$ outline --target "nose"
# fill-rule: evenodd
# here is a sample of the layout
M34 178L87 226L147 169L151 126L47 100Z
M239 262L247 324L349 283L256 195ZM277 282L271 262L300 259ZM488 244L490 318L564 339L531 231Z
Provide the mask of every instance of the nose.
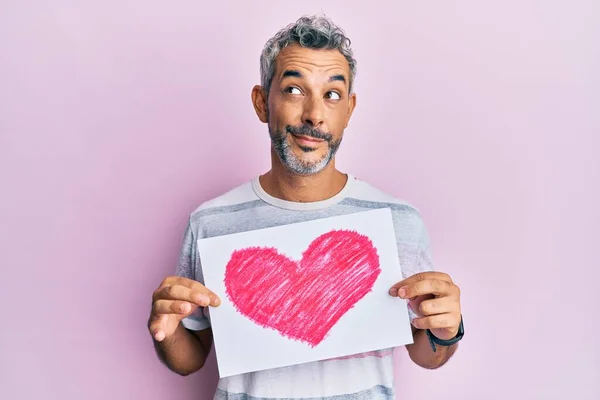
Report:
M316 128L320 127L324 121L324 108L321 100L313 97L314 98L308 98L305 103L304 110L302 117L302 121L306 124Z

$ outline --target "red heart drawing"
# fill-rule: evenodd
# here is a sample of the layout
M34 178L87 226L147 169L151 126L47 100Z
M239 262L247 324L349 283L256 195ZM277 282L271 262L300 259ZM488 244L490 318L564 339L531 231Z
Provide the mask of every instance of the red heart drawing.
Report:
M305 342L312 347L317 346L341 317L366 295L370 292L381 271L377 251L368 237L353 231L343 230L335 230L317 237L304 252L301 260L297 262L280 253L274 248L253 247L234 251L226 267L225 278L226 294L238 312L263 327L272 329L289 338Z

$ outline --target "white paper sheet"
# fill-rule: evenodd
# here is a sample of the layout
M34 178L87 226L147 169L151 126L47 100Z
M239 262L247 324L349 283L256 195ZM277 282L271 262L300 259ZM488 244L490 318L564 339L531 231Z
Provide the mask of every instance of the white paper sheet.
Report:
M199 240L198 245L206 286L221 297L222 305L209 311L219 372L221 377L339 357L404 345L413 341L406 301L388 294L389 288L402 279L391 209L378 209L358 213Z

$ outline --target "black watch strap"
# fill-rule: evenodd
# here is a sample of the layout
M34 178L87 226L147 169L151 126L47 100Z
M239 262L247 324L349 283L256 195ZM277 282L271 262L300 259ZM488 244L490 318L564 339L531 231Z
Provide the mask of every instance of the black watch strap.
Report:
M457 334L454 338L447 340L443 340L438 338L428 329L426 329L426 333L429 339L430 344L432 348L433 352L436 352L436 344L442 346L449 346L455 344L463 338L464 334L463 318L461 314L461 319L459 327Z

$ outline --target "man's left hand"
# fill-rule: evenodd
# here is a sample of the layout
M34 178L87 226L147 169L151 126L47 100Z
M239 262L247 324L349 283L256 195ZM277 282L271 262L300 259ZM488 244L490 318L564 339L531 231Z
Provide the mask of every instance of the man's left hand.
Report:
M447 340L454 338L458 332L461 320L460 289L453 282L449 275L441 272L425 272L415 274L396 284L390 290L390 295L409 300L409 306L420 316L411 322L417 329L430 329L433 334L440 339Z

